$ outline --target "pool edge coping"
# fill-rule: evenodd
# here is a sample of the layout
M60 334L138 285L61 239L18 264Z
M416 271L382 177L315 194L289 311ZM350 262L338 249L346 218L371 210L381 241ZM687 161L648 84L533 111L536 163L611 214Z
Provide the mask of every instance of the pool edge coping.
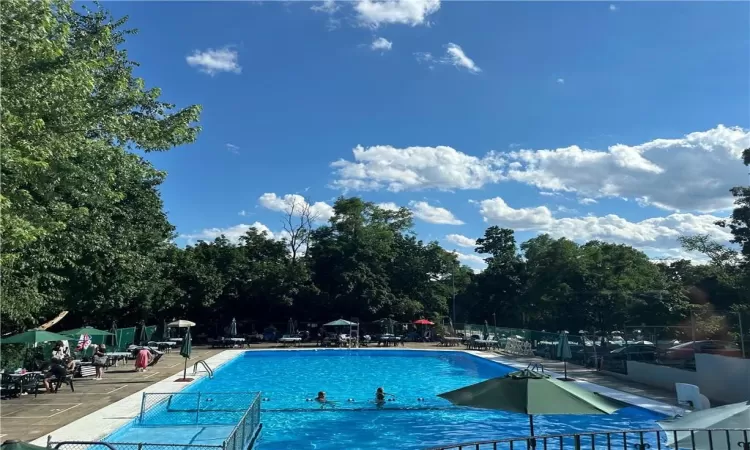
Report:
M206 377L206 372L200 372L194 377L194 381L187 383L176 383L175 380L182 377L183 370L179 372L105 407L91 413L32 441L34 445L46 446L50 435L55 442L68 441L99 441L132 421L140 414L141 400L144 393L167 393L178 392ZM650 411L669 416L684 414L685 410L677 406L585 381L577 380L571 381L583 388ZM525 369L527 364L509 360L498 354L479 351L456 349L437 349L396 348L400 351L461 352L493 362L518 369ZM207 359L206 362L215 370L246 352L267 351L314 351L320 349L300 348L289 348L287 349L243 349L225 350ZM360 350L391 351L391 349L364 348L360 349L327 349L330 350ZM552 371L545 371L548 375L562 379L562 374Z

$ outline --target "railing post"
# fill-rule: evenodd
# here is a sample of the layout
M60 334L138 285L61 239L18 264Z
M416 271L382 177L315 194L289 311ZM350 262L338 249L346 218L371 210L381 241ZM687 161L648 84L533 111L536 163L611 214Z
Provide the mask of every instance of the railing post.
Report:
M196 422L194 423L198 424L199 422L200 406L201 394L202 393L198 392L197 400L196 415Z
M579 433L574 435L574 440L575 450L581 450L581 442Z

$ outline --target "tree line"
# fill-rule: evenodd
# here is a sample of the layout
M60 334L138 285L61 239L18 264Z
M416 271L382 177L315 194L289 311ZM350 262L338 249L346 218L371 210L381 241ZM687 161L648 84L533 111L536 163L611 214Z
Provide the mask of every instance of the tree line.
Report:
M750 311L750 187L733 188L736 207L730 219L719 224L730 229L734 238L732 248L713 241L707 236L685 236L681 242L687 250L704 253L710 262L699 266L688 261L655 262L633 247L597 241L582 243L543 234L519 244L513 230L491 226L477 242L475 251L485 259L488 268L477 274L436 242L424 242L415 235L410 210L386 210L355 196L336 200L332 219L320 225L306 203L290 203L284 216L284 239L277 239L253 227L235 243L224 237L183 247L175 245L175 228L168 222L158 190L166 176L142 156L193 142L199 133L200 106L178 107L160 100L160 92L132 74L137 65L122 46L133 31L125 28L126 20L112 18L105 9L74 9L69 0L7 0L0 4L4 34L0 147L2 151L1 209L2 333L33 327L63 310L70 311L68 321L106 328L116 319L121 326L184 317L206 325L224 326L232 318L255 321L262 329L268 322L328 320L353 317L366 321L387 317L405 321L423 317L438 320L455 315L456 321L481 323L495 315L498 325L553 330L613 330L628 324L676 324L686 321L692 312L710 316L712 311ZM722 323L708 325L706 333L720 333ZM750 149L744 153L744 165L750 165Z

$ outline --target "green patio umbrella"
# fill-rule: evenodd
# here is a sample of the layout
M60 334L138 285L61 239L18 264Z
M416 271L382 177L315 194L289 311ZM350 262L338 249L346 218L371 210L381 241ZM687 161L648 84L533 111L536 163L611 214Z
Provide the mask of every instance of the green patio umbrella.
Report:
M55 333L37 329L33 329L22 333L6 338L0 340L0 344L34 344L51 341L66 341L70 339L70 336Z
M567 376L567 360L572 358L572 354L569 343L568 338L568 333L564 331L560 334L558 342L557 351L557 357L564 361L564 380L569 380Z
M183 381L187 381L186 375L187 363L188 359L190 359L192 350L191 343L191 339L190 328L188 327L180 349L180 356L185 357L185 362L183 376Z
M3 450L49 450L45 447L39 446L25 442L20 441L16 440L8 440L3 442L0 448Z
M111 336L114 334L110 332L87 326L85 327L79 328L60 332L60 334L77 337L81 335L98 336Z
M610 414L629 405L584 389L575 384L561 381L544 374L528 370L509 373L504 377L495 378L438 395L456 405L528 414L530 426L530 435L534 436L533 415L558 414Z

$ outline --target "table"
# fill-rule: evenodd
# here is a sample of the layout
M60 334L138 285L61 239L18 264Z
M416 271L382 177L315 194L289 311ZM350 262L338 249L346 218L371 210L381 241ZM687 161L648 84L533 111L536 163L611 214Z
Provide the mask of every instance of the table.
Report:
M284 347L293 346L297 346L301 344L302 340L302 338L296 337L283 337L278 340L278 341L284 345Z
M132 353L126 352L111 352L105 354L109 360L111 360L115 363L113 364L116 368L119 361L125 361L130 357L132 357Z
M170 338L169 341L176 343L182 343L183 339L184 338Z
M378 340L378 346L383 345L387 347L390 345L396 346L397 345L402 341L401 337L394 336L390 335L382 335Z

